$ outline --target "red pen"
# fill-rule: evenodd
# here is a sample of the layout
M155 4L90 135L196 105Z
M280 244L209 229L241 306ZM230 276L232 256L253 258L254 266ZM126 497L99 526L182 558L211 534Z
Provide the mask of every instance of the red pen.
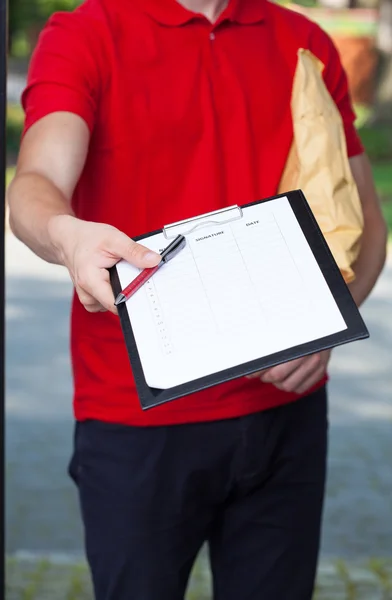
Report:
M160 253L161 257L161 260L159 264L154 267L143 269L139 275L123 290L118 294L114 304L117 306L126 301L151 278L151 276L155 274L161 266L176 256L186 245L186 240L183 235L179 235Z

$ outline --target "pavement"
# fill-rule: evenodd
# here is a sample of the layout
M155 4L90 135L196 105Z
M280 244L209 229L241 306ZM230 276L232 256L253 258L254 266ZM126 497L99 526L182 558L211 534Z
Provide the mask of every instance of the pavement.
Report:
M65 270L39 260L8 232L6 236L7 301L6 318L6 505L7 600L87 599L92 597L88 575L83 559L83 542L75 490L66 473L72 442L72 389L69 358L69 311L72 286ZM330 440L329 471L319 574L319 588L317 599L378 600L392 599L392 380L391 357L392 322L392 256L389 252L388 263L371 297L361 309L371 335L370 339L345 346L334 351L331 369L330 398ZM208 569L202 554L191 583L188 600L206 600L210 598Z

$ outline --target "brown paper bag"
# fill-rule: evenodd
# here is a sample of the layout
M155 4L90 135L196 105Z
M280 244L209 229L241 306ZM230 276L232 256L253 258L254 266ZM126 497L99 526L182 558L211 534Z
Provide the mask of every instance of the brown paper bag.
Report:
M351 281L355 277L352 266L358 256L361 235L363 228L363 216L357 188L348 161L344 130L341 116L324 83L322 76L323 65L309 50L299 49L298 60L293 86L291 105L294 135L294 139L279 186L279 194L295 189L302 189L346 282Z

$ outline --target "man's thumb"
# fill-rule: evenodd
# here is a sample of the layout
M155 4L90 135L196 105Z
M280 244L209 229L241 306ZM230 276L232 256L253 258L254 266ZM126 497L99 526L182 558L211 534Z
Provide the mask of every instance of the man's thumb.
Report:
M138 268L146 268L155 266L161 261L161 256L157 253L134 241L125 235L123 235L119 241L119 255L128 262Z

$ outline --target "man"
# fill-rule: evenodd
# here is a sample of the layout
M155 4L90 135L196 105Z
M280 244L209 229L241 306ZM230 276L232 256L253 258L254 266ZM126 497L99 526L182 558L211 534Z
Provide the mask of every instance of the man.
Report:
M325 374L330 352L324 352L272 368L251 378L244 378L141 412L106 270L122 258L141 268L157 264L160 257L130 239L137 235L201 213L276 194L292 139L290 95L298 48L308 48L325 64L324 80L342 115L352 171L359 189L365 221L362 245L350 290L359 306L372 289L384 263L386 231L373 185L369 164L354 128L346 78L332 42L320 28L299 15L264 0L88 0L76 12L55 14L43 32L31 63L27 89L23 95L26 123L16 176L9 192L10 220L14 234L45 260L66 266L76 287L72 311L72 355L75 391L75 449L69 471L79 487L87 553L97 600L182 600L194 559L206 539L209 543L215 600L302 600L311 599L318 552L325 474L327 425Z

